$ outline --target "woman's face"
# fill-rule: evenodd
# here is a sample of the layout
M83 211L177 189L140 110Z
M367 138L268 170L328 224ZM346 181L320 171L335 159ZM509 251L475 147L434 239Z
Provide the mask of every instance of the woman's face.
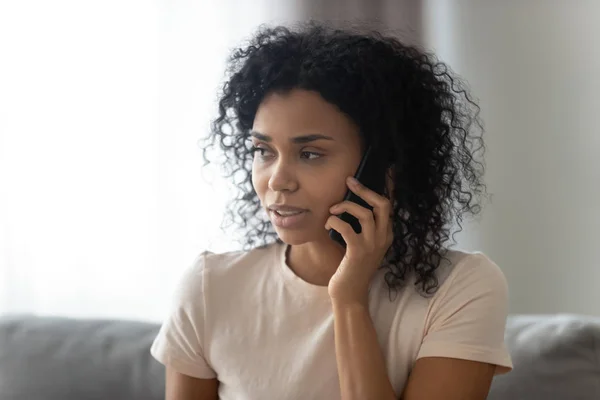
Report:
M254 154L252 169L252 182L261 202L282 241L291 245L326 239L328 234L324 227L332 205L342 201L347 190L346 177L354 175L361 158L361 148L358 128L349 118L333 105L324 100L317 92L297 89L285 94L272 94L266 97L259 107L253 124L252 141L257 150ZM298 215L286 216L271 209L275 205L294 207L302 210Z

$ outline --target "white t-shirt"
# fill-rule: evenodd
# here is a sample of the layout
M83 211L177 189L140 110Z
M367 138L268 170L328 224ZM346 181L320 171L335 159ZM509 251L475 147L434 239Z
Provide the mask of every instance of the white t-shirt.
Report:
M151 348L152 355L161 362L184 374L199 378L219 378L219 398L223 400L266 399L340 399L335 351L333 314L327 287L312 285L298 277L286 264L286 244L272 244L266 248L217 254L203 251L183 276L175 295L172 313L162 326ZM399 290L392 302L384 277L386 270L379 270L373 278L369 294L369 307L390 380L397 395L401 394L413 365L418 358L432 356L457 358L496 364L496 375L512 370L512 362L504 343L504 333L507 315L507 283L499 267L483 254L451 250L446 255L450 262L443 262L437 270L439 288L435 295L424 298L413 285L415 276L407 274L408 284Z

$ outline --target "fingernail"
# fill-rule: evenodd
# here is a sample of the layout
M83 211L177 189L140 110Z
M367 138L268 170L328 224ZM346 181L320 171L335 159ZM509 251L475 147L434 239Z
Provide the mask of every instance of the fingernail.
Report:
M348 182L351 184L355 185L359 185L359 181L353 177L348 177Z

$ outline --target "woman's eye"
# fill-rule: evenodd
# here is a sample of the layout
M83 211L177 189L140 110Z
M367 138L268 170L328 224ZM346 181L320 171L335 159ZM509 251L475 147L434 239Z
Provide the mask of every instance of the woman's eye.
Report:
M306 151L302 151L304 152L301 152L302 157L311 160L317 159L321 157L322 155L318 153L314 152Z
M253 146L250 150L250 152L254 158L256 152L259 152L261 157L264 157L267 150L267 149L259 147Z
M261 158L267 158L271 155L269 155L270 151L268 149L261 147L253 146L250 150L252 157L255 157L256 153L258 152ZM322 157L322 154L314 152L308 151L301 151L299 156L303 159L314 160L319 158Z

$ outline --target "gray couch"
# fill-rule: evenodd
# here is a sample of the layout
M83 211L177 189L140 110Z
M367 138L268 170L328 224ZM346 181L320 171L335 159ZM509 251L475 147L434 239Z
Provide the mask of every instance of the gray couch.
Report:
M163 399L164 383L164 368L149 355L149 348L158 330L159 325L140 322L88 320L26 316L5 316L0 319L0 400L153 400ZM494 400L550 400L554 399L577 400L600 400L600 318L569 315L548 316L510 316L507 326L506 338L515 367L513 372L495 378L488 398Z

